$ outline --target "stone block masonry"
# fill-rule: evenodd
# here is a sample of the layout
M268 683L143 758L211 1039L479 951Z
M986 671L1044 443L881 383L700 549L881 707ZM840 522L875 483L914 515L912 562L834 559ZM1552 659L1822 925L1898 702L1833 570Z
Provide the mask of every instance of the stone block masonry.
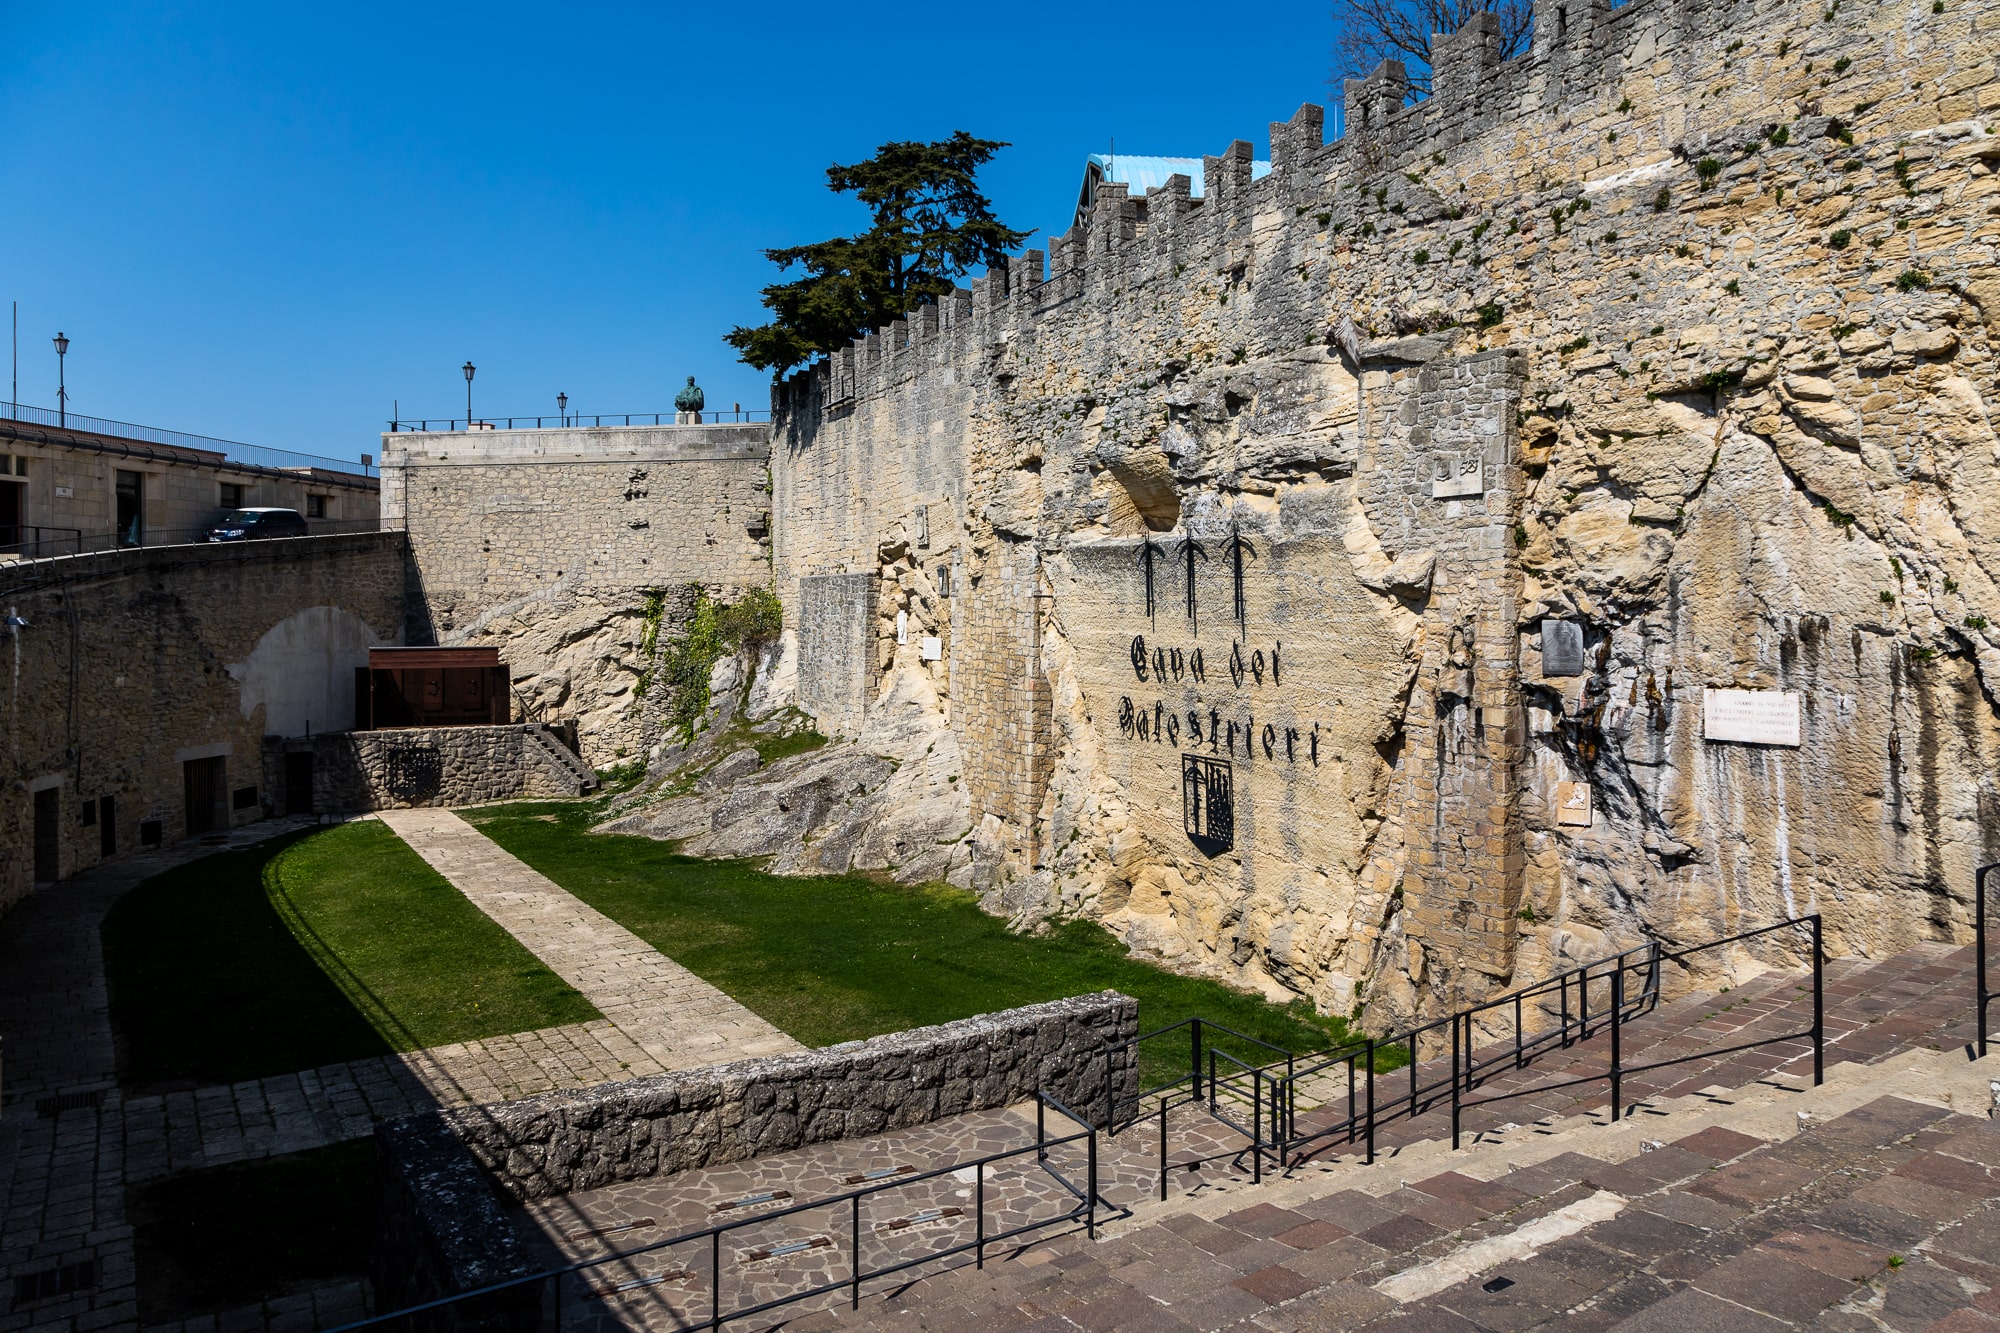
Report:
M537 723L521 723L502 726L463 726L337 732L296 738L270 737L265 740L265 787L284 799L287 754L308 753L313 757L311 810L320 813L341 813L397 808L473 805L507 799L575 797L584 793L581 761L563 751L561 741Z
M651 718L659 701L639 697L650 676L647 644L675 634L690 603L684 589L693 584L724 600L769 583L768 427L723 425L383 434L382 442L383 523L408 533L414 590L411 642L497 646L514 671L517 693L529 716L576 718L584 757L600 768L636 755L659 738ZM664 617L648 623L650 601L664 607Z
M859 733L865 709L873 697L873 628L876 617L877 578L871 573L808 576L800 581L796 605L799 652L798 701L826 735L851 737Z
M1204 159L1202 198L1179 176L1141 197L1108 183L1079 224L780 384L774 395L775 584L794 616L813 577L870 573L878 582L874 668L929 669L962 760L986 902L1015 916L1079 911L1166 960L1392 1027L1648 936L1691 939L1822 910L1832 949L1877 955L1968 934L1973 867L2000 854L1991 793L1968 779L2000 763L2000 518L2000 263L1996 0L1897 9L1638 0L1615 9L1544 2L1529 53L1501 64L1487 19L1439 40L1434 95L1409 105L1407 72L1392 62L1344 87L1346 135L1327 144L1321 107L1270 127L1270 173L1256 180L1248 141ZM1698 703L1706 689L1781 691L1799 700L1800 744L1773 748L1703 736ZM1231 647L1268 666L1263 683L1218 675ZM1542 661L1544 621L1580 651ZM1275 766L1305 743L1307 782ZM1148 652L1116 672L1142 618Z
M148 548L0 566L0 610L26 623L0 630L0 911L22 898L35 882L64 878L107 859L263 818L276 799L264 773L264 739L351 725L354 667L365 665L368 646L397 643L405 614L402 535L368 533L237 544Z
M1044 1089L1086 1117L1097 1118L1109 1092L1119 1098L1137 1095L1137 1060L1128 1046L1107 1063L1104 1048L1137 1037L1137 1001L1107 991L786 1056L749 1060L487 1106L436 1112L383 1125L376 1131L384 1180L383 1246L376 1274L378 1294L389 1309L526 1272L512 1219L499 1202L533 1200L929 1123L961 1113L1013 1105Z

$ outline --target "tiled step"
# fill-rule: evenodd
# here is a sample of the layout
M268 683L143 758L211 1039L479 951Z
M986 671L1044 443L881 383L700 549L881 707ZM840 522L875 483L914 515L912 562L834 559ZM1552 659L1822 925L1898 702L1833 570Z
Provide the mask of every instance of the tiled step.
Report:
M1877 1097L1792 1137L1772 1142L1772 1115L1761 1116L1762 1135L1713 1125L1612 1162L1571 1150L1488 1178L1444 1169L1374 1193L1344 1188L1279 1205L1260 1201L1213 1217L1174 1215L1095 1244L1073 1236L1005 1264L933 1278L857 1310L808 1316L791 1328L1091 1330L1390 1330L1651 1329L1912 1328L1985 1328L2000 1302L2000 1133L1985 1119L1895 1097Z

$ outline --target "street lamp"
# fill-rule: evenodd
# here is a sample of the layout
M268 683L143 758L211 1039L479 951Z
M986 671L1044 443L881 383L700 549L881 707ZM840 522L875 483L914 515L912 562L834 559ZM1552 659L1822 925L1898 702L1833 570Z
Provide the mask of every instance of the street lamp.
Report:
M59 358L59 390L58 394L59 412L59 425L66 425L66 354L70 341L60 330L54 337L53 342Z
M566 412L567 397L566 393L559 391L557 398L559 413L559 423L566 425L566 416L562 415Z
M475 365L468 360L462 367L464 378L466 383L467 405L467 427L469 431L472 424L472 407L471 388L476 370Z

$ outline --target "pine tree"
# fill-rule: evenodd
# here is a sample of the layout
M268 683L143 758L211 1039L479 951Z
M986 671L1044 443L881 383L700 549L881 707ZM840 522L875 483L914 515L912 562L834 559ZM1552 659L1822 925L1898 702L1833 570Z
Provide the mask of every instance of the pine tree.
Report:
M999 223L976 183L976 170L1007 144L956 131L949 139L929 143L909 141L885 143L865 162L828 168L829 189L855 195L873 212L873 225L860 235L764 251L780 269L803 268L805 277L765 287L762 302L775 316L767 325L735 327L725 338L746 364L781 375L818 354L826 354L950 291L958 278L975 266L995 264L1028 236Z

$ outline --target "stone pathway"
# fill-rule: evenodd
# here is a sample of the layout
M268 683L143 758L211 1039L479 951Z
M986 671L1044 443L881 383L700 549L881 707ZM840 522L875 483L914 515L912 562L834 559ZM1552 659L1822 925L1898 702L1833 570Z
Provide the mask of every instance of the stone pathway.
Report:
M499 847L448 809L382 811L378 817L463 893L587 999L665 1069L693 1068L715 1063L804 1050L798 1042Z
M0 1096L0 1276L13 1288L11 1305L0 1311L0 1333L36 1327L111 1328L138 1325L131 1228L125 1220L126 1126L116 1084L116 1066L98 928L111 905L135 884L175 865L284 834L311 820L264 821L220 836L121 859L31 895L8 913L0 930L0 1036L5 1038L4 1096Z
M316 1148L371 1133L376 1122L448 1106L513 1100L562 1088L587 1086L665 1072L654 1059L606 1019L353 1062L235 1084L123 1098L128 1180L135 1183L190 1170Z

